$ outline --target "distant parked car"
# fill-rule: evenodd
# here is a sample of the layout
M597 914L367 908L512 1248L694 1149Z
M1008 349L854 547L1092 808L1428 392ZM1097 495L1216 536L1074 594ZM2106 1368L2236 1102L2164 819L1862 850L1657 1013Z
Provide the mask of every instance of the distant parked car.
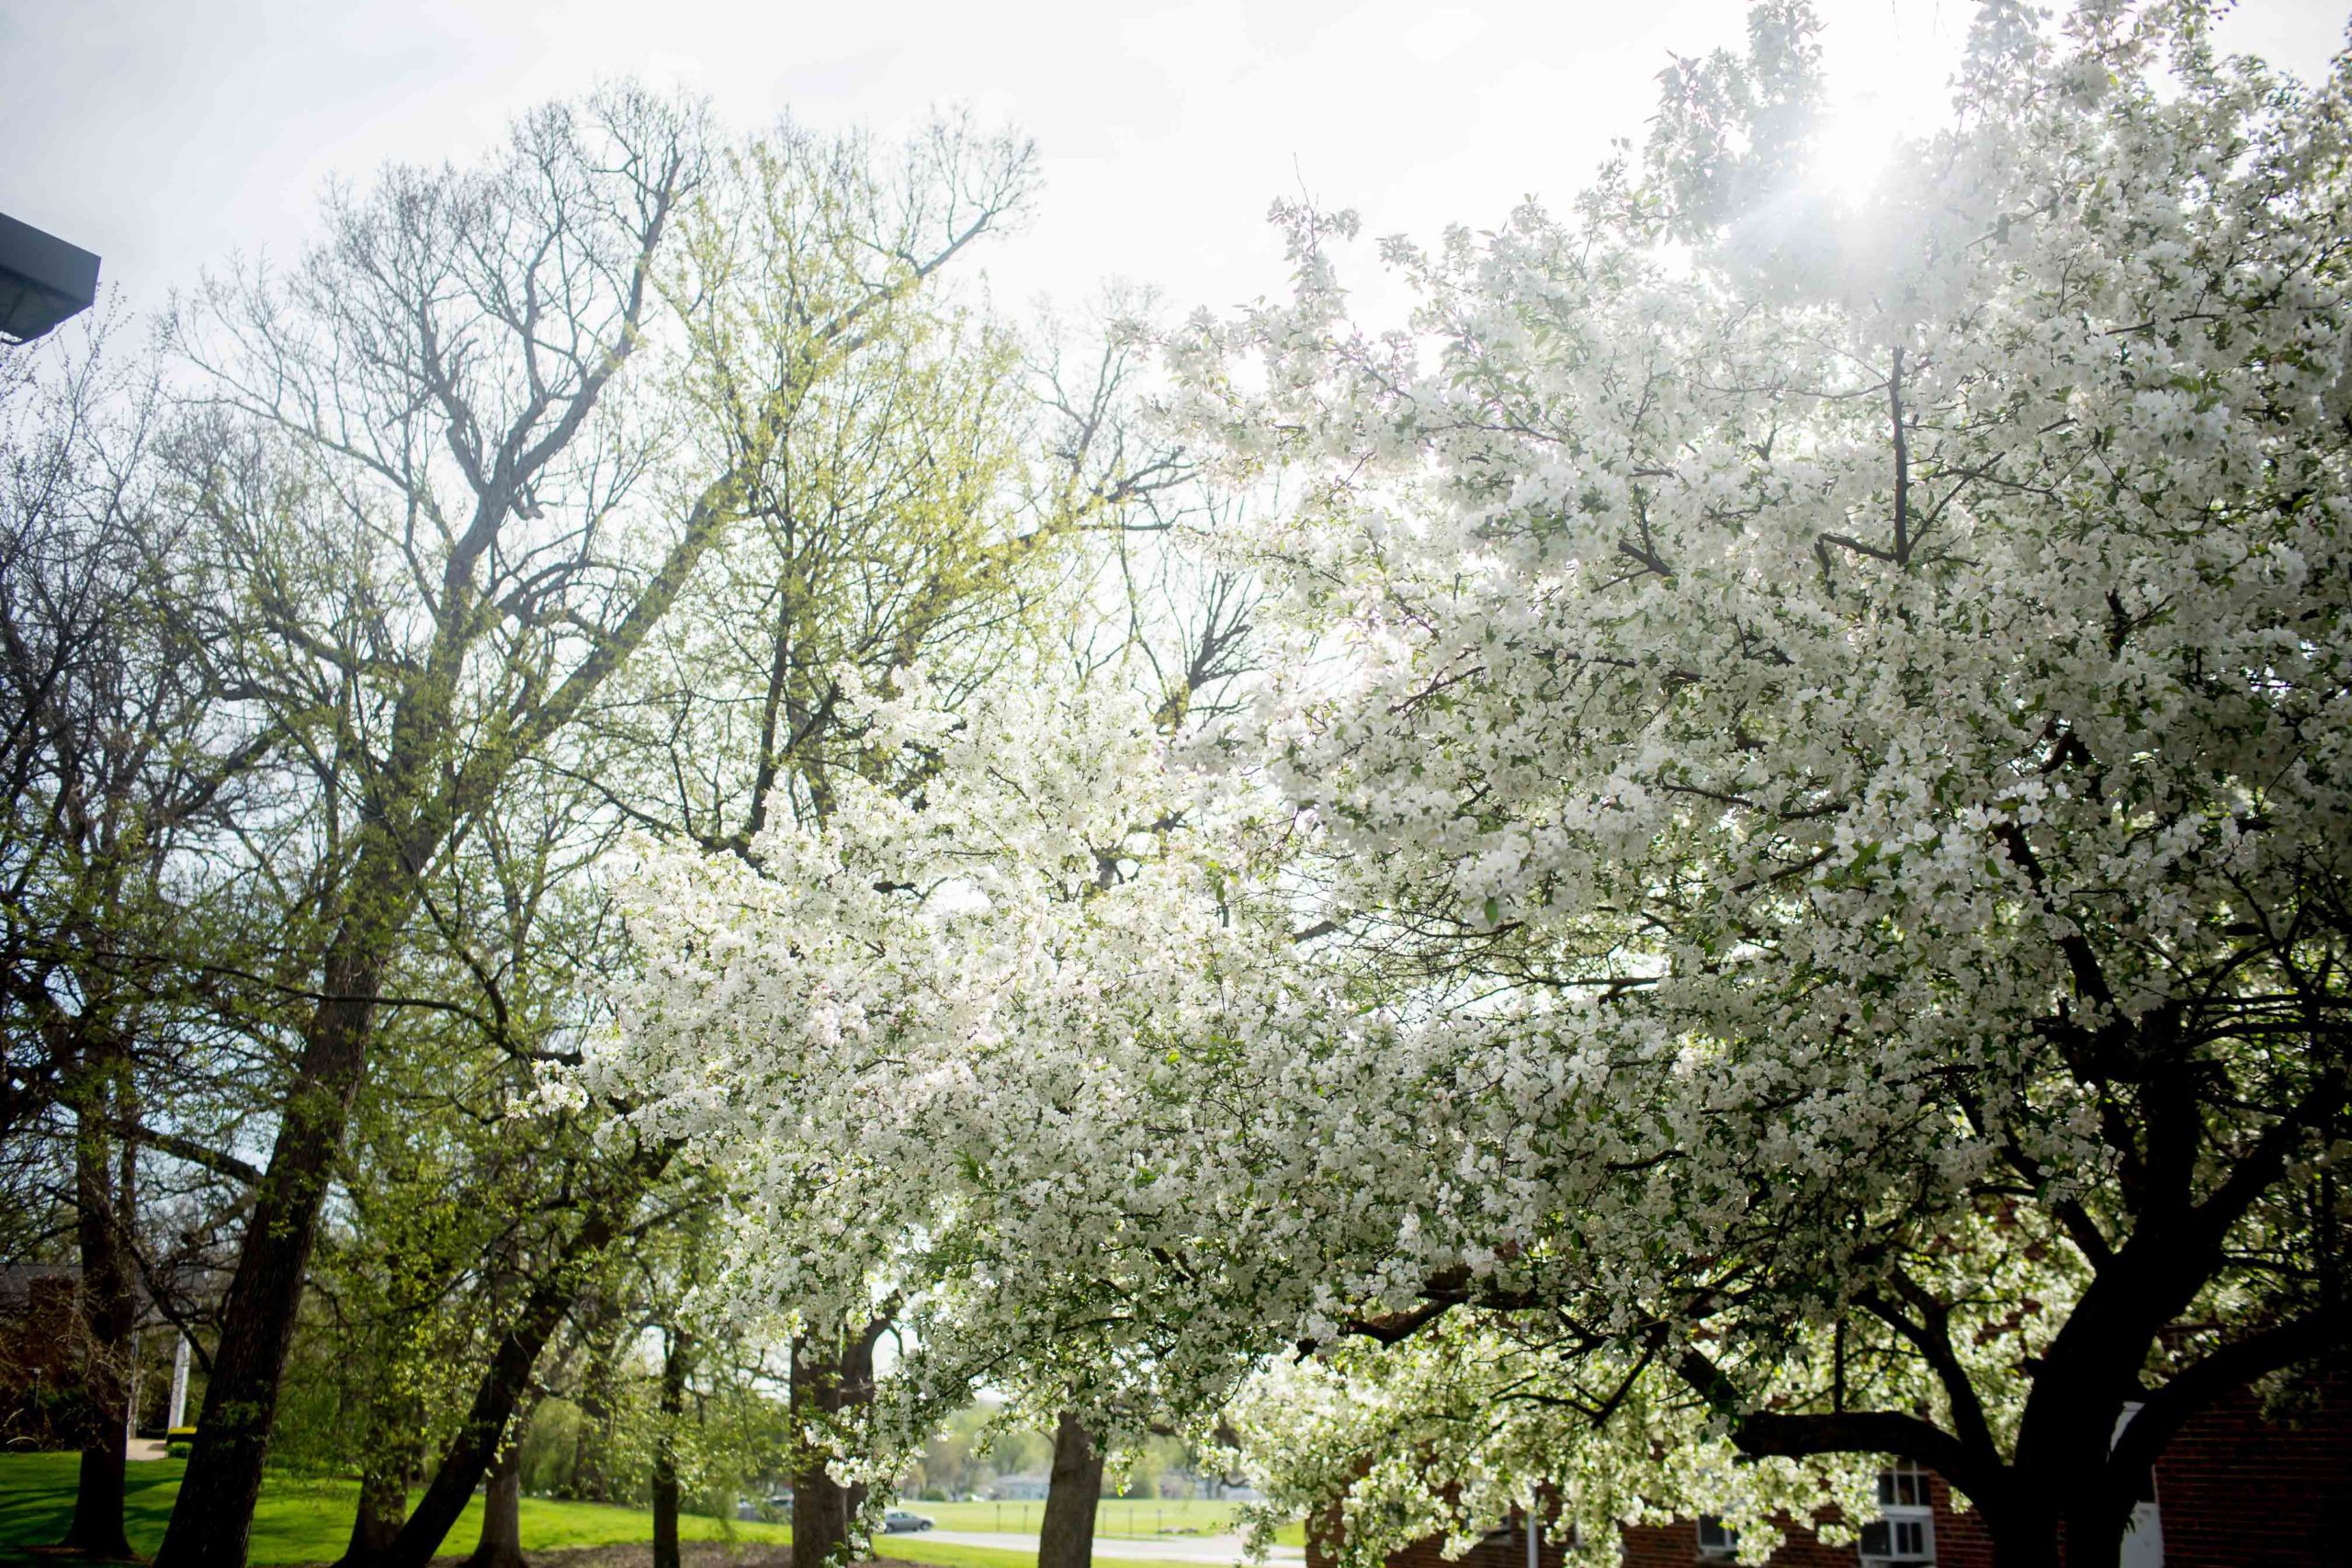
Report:
M922 1531L933 1529L936 1522L931 1517L905 1510L893 1508L886 1512L884 1527L886 1533L903 1533Z

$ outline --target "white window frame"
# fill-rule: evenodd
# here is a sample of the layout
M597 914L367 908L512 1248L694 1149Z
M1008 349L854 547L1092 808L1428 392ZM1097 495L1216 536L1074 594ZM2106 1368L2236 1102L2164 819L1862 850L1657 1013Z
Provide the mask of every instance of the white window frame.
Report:
M1879 1476L1880 1518L1872 1522L1888 1526L1888 1551L1872 1552L1857 1546L1861 1568L1933 1568L1936 1559L1934 1525L1928 1472L1906 1460L1882 1471ZM1917 1551L1897 1551L1897 1533L1914 1529L1918 1533Z
M1737 1533L1725 1528L1718 1516L1702 1515L1696 1522L1695 1532L1698 1554L1701 1559L1711 1561L1725 1561L1735 1556L1737 1550ZM1711 1530L1717 1539L1709 1540Z

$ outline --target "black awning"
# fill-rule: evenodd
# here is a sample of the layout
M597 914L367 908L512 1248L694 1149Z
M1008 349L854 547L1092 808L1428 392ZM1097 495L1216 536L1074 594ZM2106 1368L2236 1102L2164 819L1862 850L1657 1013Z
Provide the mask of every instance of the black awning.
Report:
M0 338L20 343L38 337L90 305L96 298L100 257L0 213Z

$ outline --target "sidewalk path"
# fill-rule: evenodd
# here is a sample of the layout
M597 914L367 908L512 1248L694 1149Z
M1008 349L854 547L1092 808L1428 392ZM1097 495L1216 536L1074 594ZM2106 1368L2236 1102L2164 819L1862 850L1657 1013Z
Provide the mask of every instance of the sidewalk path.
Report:
M1212 1565L1226 1568L1244 1562L1243 1540L1238 1535L1129 1538L1113 1536L1097 1530L1094 1554L1100 1558L1130 1561ZM1038 1535L934 1529L907 1539L1035 1553L1039 1545ZM1272 1548L1266 1561L1271 1568L1300 1568L1306 1558L1302 1548L1277 1545Z

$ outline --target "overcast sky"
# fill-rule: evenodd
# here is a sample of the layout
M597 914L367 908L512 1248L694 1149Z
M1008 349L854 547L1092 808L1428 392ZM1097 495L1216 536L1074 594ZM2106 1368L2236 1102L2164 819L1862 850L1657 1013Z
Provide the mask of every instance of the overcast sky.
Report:
M1530 193L1565 204L1617 136L1640 134L1668 53L1696 54L1741 36L1741 0L1552 0L1544 4L1412 4L1406 0L1183 0L1180 3L944 4L930 0L0 0L0 209L102 254L105 277L145 308L237 248L289 257L313 231L318 191L331 175L363 177L385 160L470 159L524 107L623 75L705 93L734 125L763 123L785 109L819 127L907 128L934 106L961 103L1035 136L1046 185L1026 231L984 258L999 302L1019 307L1043 292L1072 303L1112 274L1158 285L1176 305L1228 305L1283 287L1279 250L1262 220L1271 198L1297 192L1363 212L1368 232L1433 235L1449 220L1489 227ZM1864 124L1918 112L1949 69L1971 10L1964 0L1821 0L1833 81ZM2225 25L2224 41L2315 76L2345 34L2344 0L2248 0Z

